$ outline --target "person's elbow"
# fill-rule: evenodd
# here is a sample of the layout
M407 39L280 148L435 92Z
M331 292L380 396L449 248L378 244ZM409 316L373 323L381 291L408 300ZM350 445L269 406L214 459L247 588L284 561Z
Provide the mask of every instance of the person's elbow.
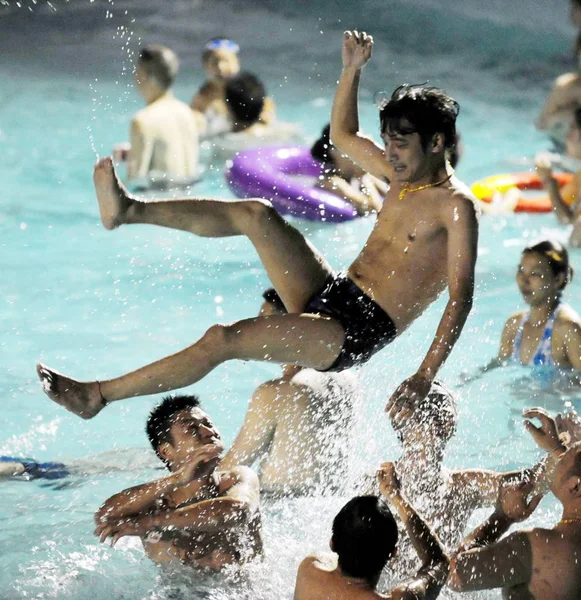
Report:
M462 592L466 591L465 583L460 575L458 570L457 557L453 557L449 564L449 570L446 583L447 587L448 587L455 592Z

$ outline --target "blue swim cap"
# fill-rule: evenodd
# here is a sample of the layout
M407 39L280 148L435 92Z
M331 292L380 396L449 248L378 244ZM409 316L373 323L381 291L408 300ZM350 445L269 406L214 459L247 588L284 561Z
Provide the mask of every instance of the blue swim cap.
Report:
M221 50L221 49L230 51L236 54L240 51L240 46L231 40L224 38L214 38L207 43L204 48L205 50L210 51Z

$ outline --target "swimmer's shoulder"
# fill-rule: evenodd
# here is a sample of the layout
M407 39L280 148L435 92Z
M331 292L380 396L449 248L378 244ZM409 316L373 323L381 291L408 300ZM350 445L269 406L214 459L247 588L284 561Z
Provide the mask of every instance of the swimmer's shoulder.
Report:
M308 572L315 572L330 573L338 567L337 555L333 553L325 553L322 552L318 553L314 553L306 557L300 564L299 569Z
M573 333L579 334L581 331L581 317L569 304L563 304L558 311L555 320L555 332L566 336Z
M441 206L442 213L447 217L451 217L455 222L460 218L475 220L479 219L481 212L478 201L468 186L458 179L454 178L452 187L448 188L442 188L442 197L445 201Z
M581 78L578 73L571 72L567 73L561 75L556 78L554 86L557 88L567 87L576 84L581 85Z
M523 318L524 318L528 311L527 310L523 310L512 314L506 321L504 327L504 333L512 333L516 334L517 331L521 323Z

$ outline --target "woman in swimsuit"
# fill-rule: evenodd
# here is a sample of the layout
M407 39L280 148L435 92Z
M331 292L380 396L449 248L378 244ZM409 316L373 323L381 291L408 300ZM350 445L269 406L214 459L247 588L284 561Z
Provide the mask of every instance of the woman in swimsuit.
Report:
M581 319L575 311L562 301L562 293L574 274L569 264L568 252L560 243L546 240L524 249L521 258L516 278L521 294L530 308L512 315L506 323L503 332L498 359L499 363L511 362L522 365L551 366L573 369L581 369Z

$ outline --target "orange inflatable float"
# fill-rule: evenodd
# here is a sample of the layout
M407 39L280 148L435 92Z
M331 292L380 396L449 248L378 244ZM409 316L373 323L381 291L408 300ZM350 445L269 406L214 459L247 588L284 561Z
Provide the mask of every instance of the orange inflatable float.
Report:
M536 172L523 172L519 173L500 174L487 177L474 183L471 188L473 193L479 200L489 203L493 201L494 194L498 192L504 195L508 190L516 188L522 191L537 190L542 191L544 186ZM527 196L522 194L517 203L514 212L551 212L552 208L550 197L546 195ZM568 173L555 173L554 177L558 182L561 188L573 180L573 175ZM568 204L572 203L574 198L563 198Z

